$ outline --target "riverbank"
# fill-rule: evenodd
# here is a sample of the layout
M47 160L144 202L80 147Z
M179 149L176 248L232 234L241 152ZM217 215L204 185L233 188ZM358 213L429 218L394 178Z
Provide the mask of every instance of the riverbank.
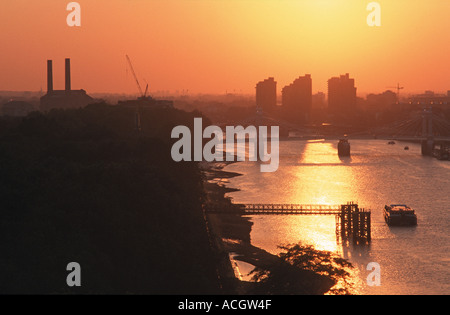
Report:
M258 283L252 281L250 272L255 268L262 270L268 270L281 263L281 258L251 244L251 239L250 235L253 224L248 217L232 213L238 210L237 205L233 204L231 198L225 196L226 193L240 190L233 188L225 187L229 179L242 174L223 171L224 167L230 163L210 163L201 166L205 175L204 186L206 195L205 208L211 207L215 209L220 208L221 212L227 212L231 214L221 213L210 213L205 216L213 248L218 254L217 272L224 294L251 294L260 293ZM305 284L302 291L308 294L325 294L331 287L330 282L316 275L312 278L310 272L304 272Z
M250 244L250 235L252 224L249 219L238 214L232 214L238 210L237 205L233 204L231 199L224 194L231 192L240 190L238 189L226 187L229 178L240 176L241 174L231 172L223 171L223 168L231 162L201 164L201 168L205 176L204 181L204 186L206 195L205 208L212 207L231 214L207 214L206 218L212 241L212 245L218 253L219 260L218 265L218 274L222 285L222 289L225 294L251 294L254 289L254 283L240 279L239 275L241 271L239 271L236 261L244 262L256 267L264 268L277 261L278 257L267 252Z

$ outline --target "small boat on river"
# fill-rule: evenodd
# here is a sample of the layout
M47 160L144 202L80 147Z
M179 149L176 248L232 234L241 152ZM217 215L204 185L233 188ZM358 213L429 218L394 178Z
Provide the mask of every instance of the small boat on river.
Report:
M385 205L384 210L384 218L386 222L389 226L413 226L417 225L417 217L414 210L406 205L402 204L394 204L390 205Z
M347 139L341 139L338 144L338 155L342 157L347 156L347 157L350 156L350 144Z

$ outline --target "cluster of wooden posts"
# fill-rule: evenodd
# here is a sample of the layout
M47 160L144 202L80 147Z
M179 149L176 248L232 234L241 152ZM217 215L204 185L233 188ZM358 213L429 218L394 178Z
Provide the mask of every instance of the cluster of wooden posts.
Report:
M336 215L336 234L339 240L343 242L347 242L351 240L356 244L369 243L371 240L371 212L359 208L357 204L353 203L348 203L344 205L341 205L341 209L340 213Z

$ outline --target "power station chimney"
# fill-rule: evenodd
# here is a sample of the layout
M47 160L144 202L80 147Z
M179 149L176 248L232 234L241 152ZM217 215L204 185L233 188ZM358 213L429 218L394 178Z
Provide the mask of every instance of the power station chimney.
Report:
M52 60L47 60L47 93L49 93L53 91L53 73L52 64Z
M65 89L66 91L70 91L71 89L71 82L70 65L70 58L66 58L65 61Z

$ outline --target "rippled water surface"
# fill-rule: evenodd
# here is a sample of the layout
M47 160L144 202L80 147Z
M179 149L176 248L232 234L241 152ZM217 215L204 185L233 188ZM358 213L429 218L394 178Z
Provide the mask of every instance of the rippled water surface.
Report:
M317 249L334 251L349 259L355 265L358 278L357 292L364 294L450 294L450 161L441 161L420 155L420 145L397 142L394 146L382 140L353 140L351 144L352 157L340 159L337 154L337 141L280 141L280 167L275 173L260 173L260 162L241 162L229 165L225 170L244 174L230 180L229 186L242 189L229 195L238 203L288 203L311 204L341 204L353 201L372 212L372 243L367 246L343 246L336 241L335 216L254 216L250 219L254 223L251 234L252 243L273 253L278 253L277 245L298 242L313 244ZM418 217L418 227L387 227L381 214L384 204L404 203L415 209ZM381 286L367 286L366 278L369 273L366 269L368 262L377 262L381 267Z

